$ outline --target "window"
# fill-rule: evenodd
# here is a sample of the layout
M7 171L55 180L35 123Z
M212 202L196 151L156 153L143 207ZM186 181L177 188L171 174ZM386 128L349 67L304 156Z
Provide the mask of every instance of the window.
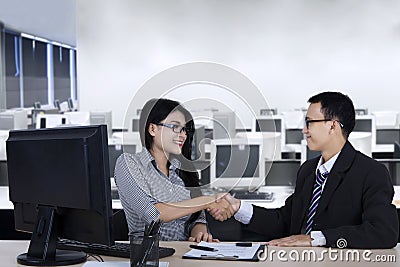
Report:
M12 31L5 28L4 48L5 46L5 78L6 108L25 107L32 107L35 102L39 102L42 104L53 104L55 98L62 102L68 100L68 98L77 99L76 70L76 51L72 47L33 36Z
M70 53L69 49L59 46L53 44L53 55L54 77L54 99L60 100L60 102L67 101L67 99L71 97L71 89L70 66Z
M43 42L22 37L22 55L23 77L23 92L24 106L27 107L33 106L33 102L39 102L42 104L49 104L48 98L47 63L47 44Z
M5 77L6 95L6 108L21 107L20 92L20 79L21 75L20 60L20 36L15 33L11 33L5 32L5 71L6 79Z

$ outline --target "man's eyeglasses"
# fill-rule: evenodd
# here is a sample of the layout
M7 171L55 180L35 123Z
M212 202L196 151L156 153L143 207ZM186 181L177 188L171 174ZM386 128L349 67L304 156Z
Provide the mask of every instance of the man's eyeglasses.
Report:
M342 128L345 126L341 123L341 122L337 120L327 119L323 119L311 120L305 119L305 125L308 130L309 128L309 124L312 123L317 122L332 121L337 121Z
M180 133L184 132L188 135L192 135L194 132L195 131L191 128L174 124L162 123L153 123L157 125L166 127L171 129L176 133Z

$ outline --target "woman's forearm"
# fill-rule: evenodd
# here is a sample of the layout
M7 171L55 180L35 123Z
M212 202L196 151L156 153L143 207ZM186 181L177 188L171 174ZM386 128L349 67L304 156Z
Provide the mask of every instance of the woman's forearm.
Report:
M160 221L168 222L199 211L205 209L215 202L215 196L203 196L195 198L179 202L169 203L158 203L154 205L160 213Z

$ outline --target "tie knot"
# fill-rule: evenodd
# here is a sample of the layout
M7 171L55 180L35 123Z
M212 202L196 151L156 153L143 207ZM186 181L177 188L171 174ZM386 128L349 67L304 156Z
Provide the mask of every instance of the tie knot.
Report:
M325 181L329 174L329 172L327 172L321 173L319 169L317 172L317 178L316 180L317 184L321 186L324 182Z

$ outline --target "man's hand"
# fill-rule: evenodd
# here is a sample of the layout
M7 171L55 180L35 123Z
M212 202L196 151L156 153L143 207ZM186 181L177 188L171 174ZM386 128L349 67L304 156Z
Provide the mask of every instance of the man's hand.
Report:
M312 240L311 236L302 234L303 235L293 235L288 237L277 239L272 240L266 243L269 245L273 246L292 247L299 246L303 247L307 247L312 246L311 242Z
M208 209L207 209L210 213L215 219L220 221L224 221L233 216L237 211L240 207L240 200L238 200L233 197L228 193L221 193L216 195L216 199L215 204L210 205Z

